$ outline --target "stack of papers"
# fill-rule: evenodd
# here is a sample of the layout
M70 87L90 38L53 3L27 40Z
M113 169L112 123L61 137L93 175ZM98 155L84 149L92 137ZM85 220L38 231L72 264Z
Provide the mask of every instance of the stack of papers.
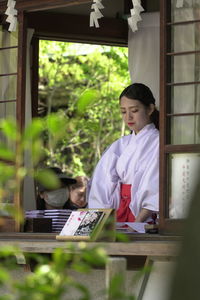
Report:
M72 211L73 210L65 209L57 209L53 210L44 210L44 218L51 218L52 220L52 232L60 232L63 228L69 217Z
M72 211L73 210L65 209L56 209L52 210L30 210L25 212L26 219L27 218L47 218L52 220L52 232L60 232L64 226L70 215Z
M26 218L40 218L44 217L44 210L28 210L30 211L26 211L25 214Z

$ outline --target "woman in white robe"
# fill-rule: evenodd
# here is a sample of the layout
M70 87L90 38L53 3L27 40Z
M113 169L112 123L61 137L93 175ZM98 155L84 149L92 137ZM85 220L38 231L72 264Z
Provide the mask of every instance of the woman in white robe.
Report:
M151 91L147 86L139 83L135 83L126 88L120 95L120 107L123 119L132 132L132 134L122 137L109 146L102 156L96 167L88 189L88 204L89 208L115 208L117 211L117 222L133 221L142 222L150 220L153 212L158 212L159 208L159 132L156 127L158 124L158 112L155 107L155 100Z

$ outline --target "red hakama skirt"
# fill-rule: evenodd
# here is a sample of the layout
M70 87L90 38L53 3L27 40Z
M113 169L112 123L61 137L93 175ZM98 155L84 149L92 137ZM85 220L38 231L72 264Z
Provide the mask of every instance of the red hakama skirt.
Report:
M135 217L131 211L129 207L129 206L131 199L131 184L121 184L120 197L120 203L119 207L117 211L117 222L133 222L135 221Z

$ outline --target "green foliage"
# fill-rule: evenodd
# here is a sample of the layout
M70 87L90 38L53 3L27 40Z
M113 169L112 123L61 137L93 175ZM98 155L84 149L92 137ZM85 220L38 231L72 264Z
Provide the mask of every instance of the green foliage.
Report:
M60 166L75 176L80 173L90 175L95 164L105 147L120 135L121 127L121 119L118 109L118 97L120 92L129 82L127 71L127 50L104 46L88 54L75 55L74 47L70 51L70 43L42 42L40 61L40 101L46 111L41 113L42 118L36 118L21 132L14 120L1 120L0 127L2 141L0 147L0 158L5 161L0 163L0 201L8 204L12 203L10 193L18 192L26 175L31 176L38 180L47 187L55 188L57 183L54 175L39 168L43 163ZM30 299L37 300L51 300L71 299L70 294L78 290L80 300L92 300L90 290L71 276L70 271L88 274L95 267L103 268L108 258L104 249L100 244L96 247L92 247L88 244L82 242L75 245L69 243L63 248L55 249L50 259L41 255L31 254L26 254L27 261L33 261L37 263L33 272L18 280L14 278L11 271L18 267L16 263L16 257L21 255L20 250L15 247L1 247L0 252L0 288L5 288L8 292L0 294L0 300L7 300L11 299L22 300ZM122 290L123 278L115 277L112 282L109 290L110 299L134 299L133 295L128 295ZM15 216L17 220L21 219L21 212L18 207L8 205L5 210L10 214ZM31 155L32 165L25 169L23 165L25 151ZM118 236L118 240L128 241L122 236ZM108 291L101 291L105 295Z
M99 99L99 94L97 90L87 89L89 90L84 91L83 93L78 100L77 105L77 110L79 114L84 114L91 105L97 103Z
M92 246L88 243L82 242L74 244L68 242L61 247L55 249L52 255L45 255L33 253L26 253L26 262L33 266L31 272L25 273L25 277L18 277L13 276L13 270L19 270L19 266L17 263L16 257L23 255L18 247L7 246L0 248L0 287L1 291L0 300L5 299L9 299L24 300L28 299L37 300L47 300L51 299L56 300L69 300L73 299L86 300L93 300L92 294L90 288L90 283L87 288L84 284L77 280L75 274L79 273L90 274L94 268L104 268L109 259L102 245ZM111 281L108 290L99 290L100 299L118 300L133 300L137 298L131 293L127 293L124 288L125 282L121 274L116 274ZM132 283L140 278L144 273L143 271L139 271L133 279ZM74 293L76 294L76 298L73 297ZM2 289L7 292L2 292Z
M119 96L124 87L130 84L128 68L128 52L127 48L67 43L63 42L40 41L40 61L39 110L39 115L44 116L51 112L62 111L65 116L66 122L69 126L62 141L57 146L53 152L50 146L46 153L47 157L43 164L59 166L73 176L83 174L90 176L96 164L105 148L116 139L119 138L122 130L122 123L118 105L119 101Z

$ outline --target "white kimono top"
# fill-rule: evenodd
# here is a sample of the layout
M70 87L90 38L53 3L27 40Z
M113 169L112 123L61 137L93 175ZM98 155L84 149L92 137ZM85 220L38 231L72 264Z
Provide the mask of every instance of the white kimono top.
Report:
M134 132L131 134L120 138L110 145L103 154L94 171L94 173L89 185L87 194L88 198L88 208L113 208L118 209L120 201L120 187L121 183L126 184L131 184L131 201L129 206L134 216L137 217L142 208L158 212L159 208L159 132L155 127L153 123L147 125L136 135Z

